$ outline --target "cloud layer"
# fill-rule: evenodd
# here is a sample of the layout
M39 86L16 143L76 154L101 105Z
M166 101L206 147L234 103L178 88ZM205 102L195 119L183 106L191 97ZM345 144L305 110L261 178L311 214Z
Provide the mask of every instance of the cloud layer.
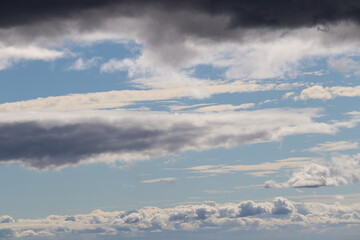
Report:
M19 111L59 111L93 109L120 108L137 102L146 101L156 101L176 99L187 97L200 99L209 97L214 94L255 92L290 89L298 84L279 84L267 83L261 84L254 82L235 81L230 83L222 82L215 82L211 83L207 82L203 85L188 86L184 85L176 86L169 86L146 90L126 90L80 94L74 94L63 96L40 98L24 101L12 102L0 104L0 111L6 112ZM173 84L173 78L169 79L165 79L169 85ZM152 79L146 79L145 82L150 85ZM191 82L191 79L186 80ZM155 82L159 82L157 79Z
M45 168L58 167L77 164L81 162L102 161L119 161L123 162L146 159L179 153L192 150L199 151L220 147L228 148L240 145L271 141L278 141L289 135L309 133L334 133L338 128L338 123L327 124L313 121L318 116L317 109L270 109L266 110L236 112L221 114L172 114L156 112L97 111L83 112L45 113L2 113L0 123L0 162L7 162L17 161L27 166L41 169Z
M219 1L202 0L177 2L160 0L146 1L142 0L132 1L126 0L86 1L82 0L72 1L46 1L42 0L27 2L17 1L1 3L0 32L1 43L6 47L14 47L19 48L30 45L52 48L61 47L69 40L82 43L103 40L131 39L140 44L144 44L144 51L138 63L141 67L166 68L174 69L190 67L199 64L212 64L231 68L226 74L227 78L241 77L258 78L267 78L282 77L286 74L293 74L303 58L310 56L320 57L324 55L357 53L359 48L358 43L359 35L358 16L356 11L360 8L358 1L349 1L345 4L338 0L324 1L292 1L279 0L275 2L259 1ZM124 64L120 64L119 68L123 70ZM268 48L271 44L275 48Z
M140 14L145 8L160 8L164 11L177 11L190 10L211 15L227 15L231 17L233 27L239 26L248 27L307 27L319 24L327 24L342 21L352 21L357 22L360 20L357 13L360 9L360 4L355 0L348 0L345 5L342 1L336 0L319 0L315 1L305 0L297 0L293 1L279 0L270 2L258 0L251 1L243 0L239 1L229 0L225 0L220 2L207 0L187 0L179 2L172 2L161 0L154 0L150 1L138 0L133 1L125 0L117 0L91 1L77 0L73 1L69 0L61 1L55 0L50 3L45 0L37 0L29 2L18 0L12 1L3 1L0 6L2 10L0 19L1 27L8 27L61 18L78 17L79 13L90 10L99 9L105 12L102 16L106 16L105 13L109 13L123 15L127 13L121 9L128 7L132 10L129 14Z
M15 220L8 216L2 216L0 224L0 238L47 237L75 237L88 236L92 237L108 235L134 234L169 231L188 231L195 232L211 228L230 229L234 231L239 231L248 229L265 230L293 227L305 228L310 227L317 229L324 224L330 224L334 227L343 225L360 224L360 209L355 206L343 206L339 204L329 205L317 203L307 203L295 202L279 197L270 202L256 203L252 201L245 201L238 203L219 204L212 202L196 205L186 205L163 209L155 207L146 207L138 210L128 211L105 212L100 210L96 210L89 214L65 216L52 215L46 218L38 219L23 219Z

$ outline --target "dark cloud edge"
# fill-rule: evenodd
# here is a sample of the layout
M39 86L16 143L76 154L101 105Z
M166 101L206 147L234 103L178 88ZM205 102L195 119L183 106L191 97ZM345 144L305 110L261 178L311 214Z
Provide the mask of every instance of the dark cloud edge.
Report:
M195 12L199 12L211 15L226 15L232 18L230 27L262 27L285 28L310 27L319 24L331 24L343 21L360 22L360 2L356 0L349 0L345 1L335 0L277 0L273 1L255 0L225 0L221 1L205 0L189 0L177 1L155 0L146 1L144 0L104 0L100 1L96 0L33 0L31 1L17 0L0 1L0 27L5 28L16 26L25 25L57 19L80 18L82 13L88 11L99 10L98 14L91 16L100 19L108 16L125 15L140 15L145 12L154 9L165 11L181 11L185 10Z

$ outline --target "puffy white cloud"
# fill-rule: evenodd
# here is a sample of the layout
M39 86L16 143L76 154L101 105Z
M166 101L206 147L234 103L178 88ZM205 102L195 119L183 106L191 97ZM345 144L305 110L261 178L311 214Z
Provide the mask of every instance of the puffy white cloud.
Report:
M331 163L326 165L322 164L312 163L293 173L289 180L283 183L277 183L273 181L269 181L265 182L265 187L270 188L281 188L285 187L302 188L345 185L350 183L354 184L360 182L360 154L352 156L342 155L337 157L333 157Z
M307 203L295 202L279 197L270 202L264 202L256 203L252 201L245 201L238 203L232 203L220 204L211 202L195 205L185 205L169 208L146 207L139 210L107 212L96 210L89 214L65 216L52 215L41 219L22 219L9 223L0 224L0 232L4 232L0 237L4 238L31 236L40 236L77 237L88 234L93 235L118 235L131 233L173 231L179 231L183 230L195 232L214 227L223 229L238 228L245 229L249 227L259 230L285 228L291 226L296 226L302 228L319 228L325 224L330 224L334 227L343 225L360 224L360 209L355 206L343 206L339 204L330 205L318 203Z

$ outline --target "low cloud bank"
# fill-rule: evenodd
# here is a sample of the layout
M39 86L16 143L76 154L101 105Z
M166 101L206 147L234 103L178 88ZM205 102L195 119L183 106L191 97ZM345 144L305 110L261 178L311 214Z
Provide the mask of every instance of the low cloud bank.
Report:
M138 233L144 232L181 231L199 231L211 228L233 228L266 230L292 226L317 228L330 223L333 227L360 223L360 209L356 207L346 207L339 204L329 205L317 203L307 203L295 202L279 197L270 202L256 203L252 201L245 201L238 203L232 203L220 204L211 202L195 205L186 205L163 209L155 207L146 207L139 210L107 212L96 210L89 214L65 216L52 215L42 219L24 219L14 220L8 216L4 216L0 219L9 219L0 223L0 238L9 238L70 236L77 237L87 234L98 236Z

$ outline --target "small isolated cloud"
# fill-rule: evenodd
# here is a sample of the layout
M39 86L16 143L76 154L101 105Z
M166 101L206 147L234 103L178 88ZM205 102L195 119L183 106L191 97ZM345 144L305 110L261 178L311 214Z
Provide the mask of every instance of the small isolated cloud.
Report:
M79 71L86 70L97 66L100 62L101 58L99 57L95 57L88 59L78 58L68 69L68 70L72 70Z
M316 146L312 148L307 149L304 151L320 153L321 152L334 152L350 150L354 149L358 149L360 146L358 142L342 141L338 141L334 142L327 142L319 144Z
M237 231L250 229L267 231L271 230L284 229L291 227L299 227L299 230L312 228L317 230L330 223L332 227L348 226L360 223L360 210L358 206L344 206L339 203L331 205L313 202L309 203L291 201L281 196L271 201L258 203L250 200L234 203L219 204L215 202L208 202L200 204L184 205L168 208L147 207L130 211L121 211L107 212L100 210L96 210L88 214L68 215L64 216L53 215L40 219L21 219L0 224L0 238L10 239L14 238L33 237L37 238L53 236L57 239L97 239L105 236L114 236L120 238L126 234L136 235L136 234L156 232L174 232L189 231L193 233L211 228L215 228L225 230L237 228Z
M157 183L161 182L168 183L175 183L176 178L170 177L166 178L160 178L156 179L144 180L140 182L142 183Z
M303 167L303 168L294 172L290 178L290 179L282 183L278 183L272 180L265 182L265 188L312 188L330 186L339 186L349 184L354 184L360 182L360 154L352 156L344 155L337 157L333 157L329 164L322 164L312 163Z

